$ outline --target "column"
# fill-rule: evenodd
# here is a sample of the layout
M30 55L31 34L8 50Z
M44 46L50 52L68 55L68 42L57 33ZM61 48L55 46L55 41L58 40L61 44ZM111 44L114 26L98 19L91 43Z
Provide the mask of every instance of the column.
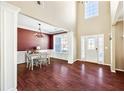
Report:
M66 33L68 34L68 63L72 64L75 60L76 62L76 60L75 57L76 59L75 55L76 57L75 52L75 44L74 33L70 31L71 32Z
M3 91L9 91L16 90L17 86L17 18L19 10L20 9L10 4L4 2L0 2L0 90Z
M112 30L111 33L112 37L111 44L111 72L115 72L115 57L116 59L115 50L116 49L115 42L115 37L116 39L115 35L115 31L116 31L114 26L112 26Z

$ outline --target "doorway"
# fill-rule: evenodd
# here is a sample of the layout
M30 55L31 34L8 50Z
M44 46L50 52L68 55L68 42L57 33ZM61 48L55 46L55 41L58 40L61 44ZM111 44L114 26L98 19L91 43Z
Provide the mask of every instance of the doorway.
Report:
M81 60L85 61L92 62L100 64L104 64L104 35L103 34L99 34L97 35L92 35L82 36L81 39Z

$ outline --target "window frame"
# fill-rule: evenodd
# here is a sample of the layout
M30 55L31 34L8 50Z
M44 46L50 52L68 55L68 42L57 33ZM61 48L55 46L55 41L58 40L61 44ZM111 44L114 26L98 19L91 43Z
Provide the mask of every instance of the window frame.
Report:
M58 34L53 36L54 44L53 48L54 52L59 53L64 53L68 52L68 44L67 46L67 50L65 51L64 52L61 46L60 52L57 52L56 49L56 44L55 39L56 37L60 37L62 41L61 40L61 45L64 39L61 38L65 36L64 35L67 35L67 33L62 33L64 34ZM68 37L67 39L67 45L68 43ZM66 37L67 37L68 36L66 36Z
M84 4L84 18L87 19L99 16L99 1L85 1ZM96 8L96 11L95 9L94 12L90 10L92 10L94 9L92 9L93 5L92 3L96 3L96 6L94 8ZM88 8L88 6L87 2L88 3L90 4ZM92 7L91 8L91 6L92 6ZM96 13L95 14L95 12L96 12ZM88 14L89 14L89 15L88 16Z

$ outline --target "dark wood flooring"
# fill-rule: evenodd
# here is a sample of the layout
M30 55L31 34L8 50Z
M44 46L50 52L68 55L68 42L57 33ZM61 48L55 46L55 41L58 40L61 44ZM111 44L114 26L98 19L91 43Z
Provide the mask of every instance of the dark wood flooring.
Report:
M20 91L79 91L83 90L83 91L87 90L92 91L103 91L101 90L108 91L113 91L120 90L118 91L124 90L124 72L121 72L117 71L116 74L110 72L110 67L108 66L101 65L85 62L80 62L78 61L72 64L68 64L66 61L62 60L55 59L51 59L51 64L44 66L40 69L35 67L33 71L29 71L25 66L27 65L23 64L18 65L18 88L16 88Z

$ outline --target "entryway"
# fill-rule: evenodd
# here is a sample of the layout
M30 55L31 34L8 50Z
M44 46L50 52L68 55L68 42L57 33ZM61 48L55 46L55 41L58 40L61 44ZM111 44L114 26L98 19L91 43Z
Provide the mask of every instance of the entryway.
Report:
M104 64L104 35L103 34L99 34L97 35L92 35L82 36L81 39L81 60L85 61L92 62L100 64Z

